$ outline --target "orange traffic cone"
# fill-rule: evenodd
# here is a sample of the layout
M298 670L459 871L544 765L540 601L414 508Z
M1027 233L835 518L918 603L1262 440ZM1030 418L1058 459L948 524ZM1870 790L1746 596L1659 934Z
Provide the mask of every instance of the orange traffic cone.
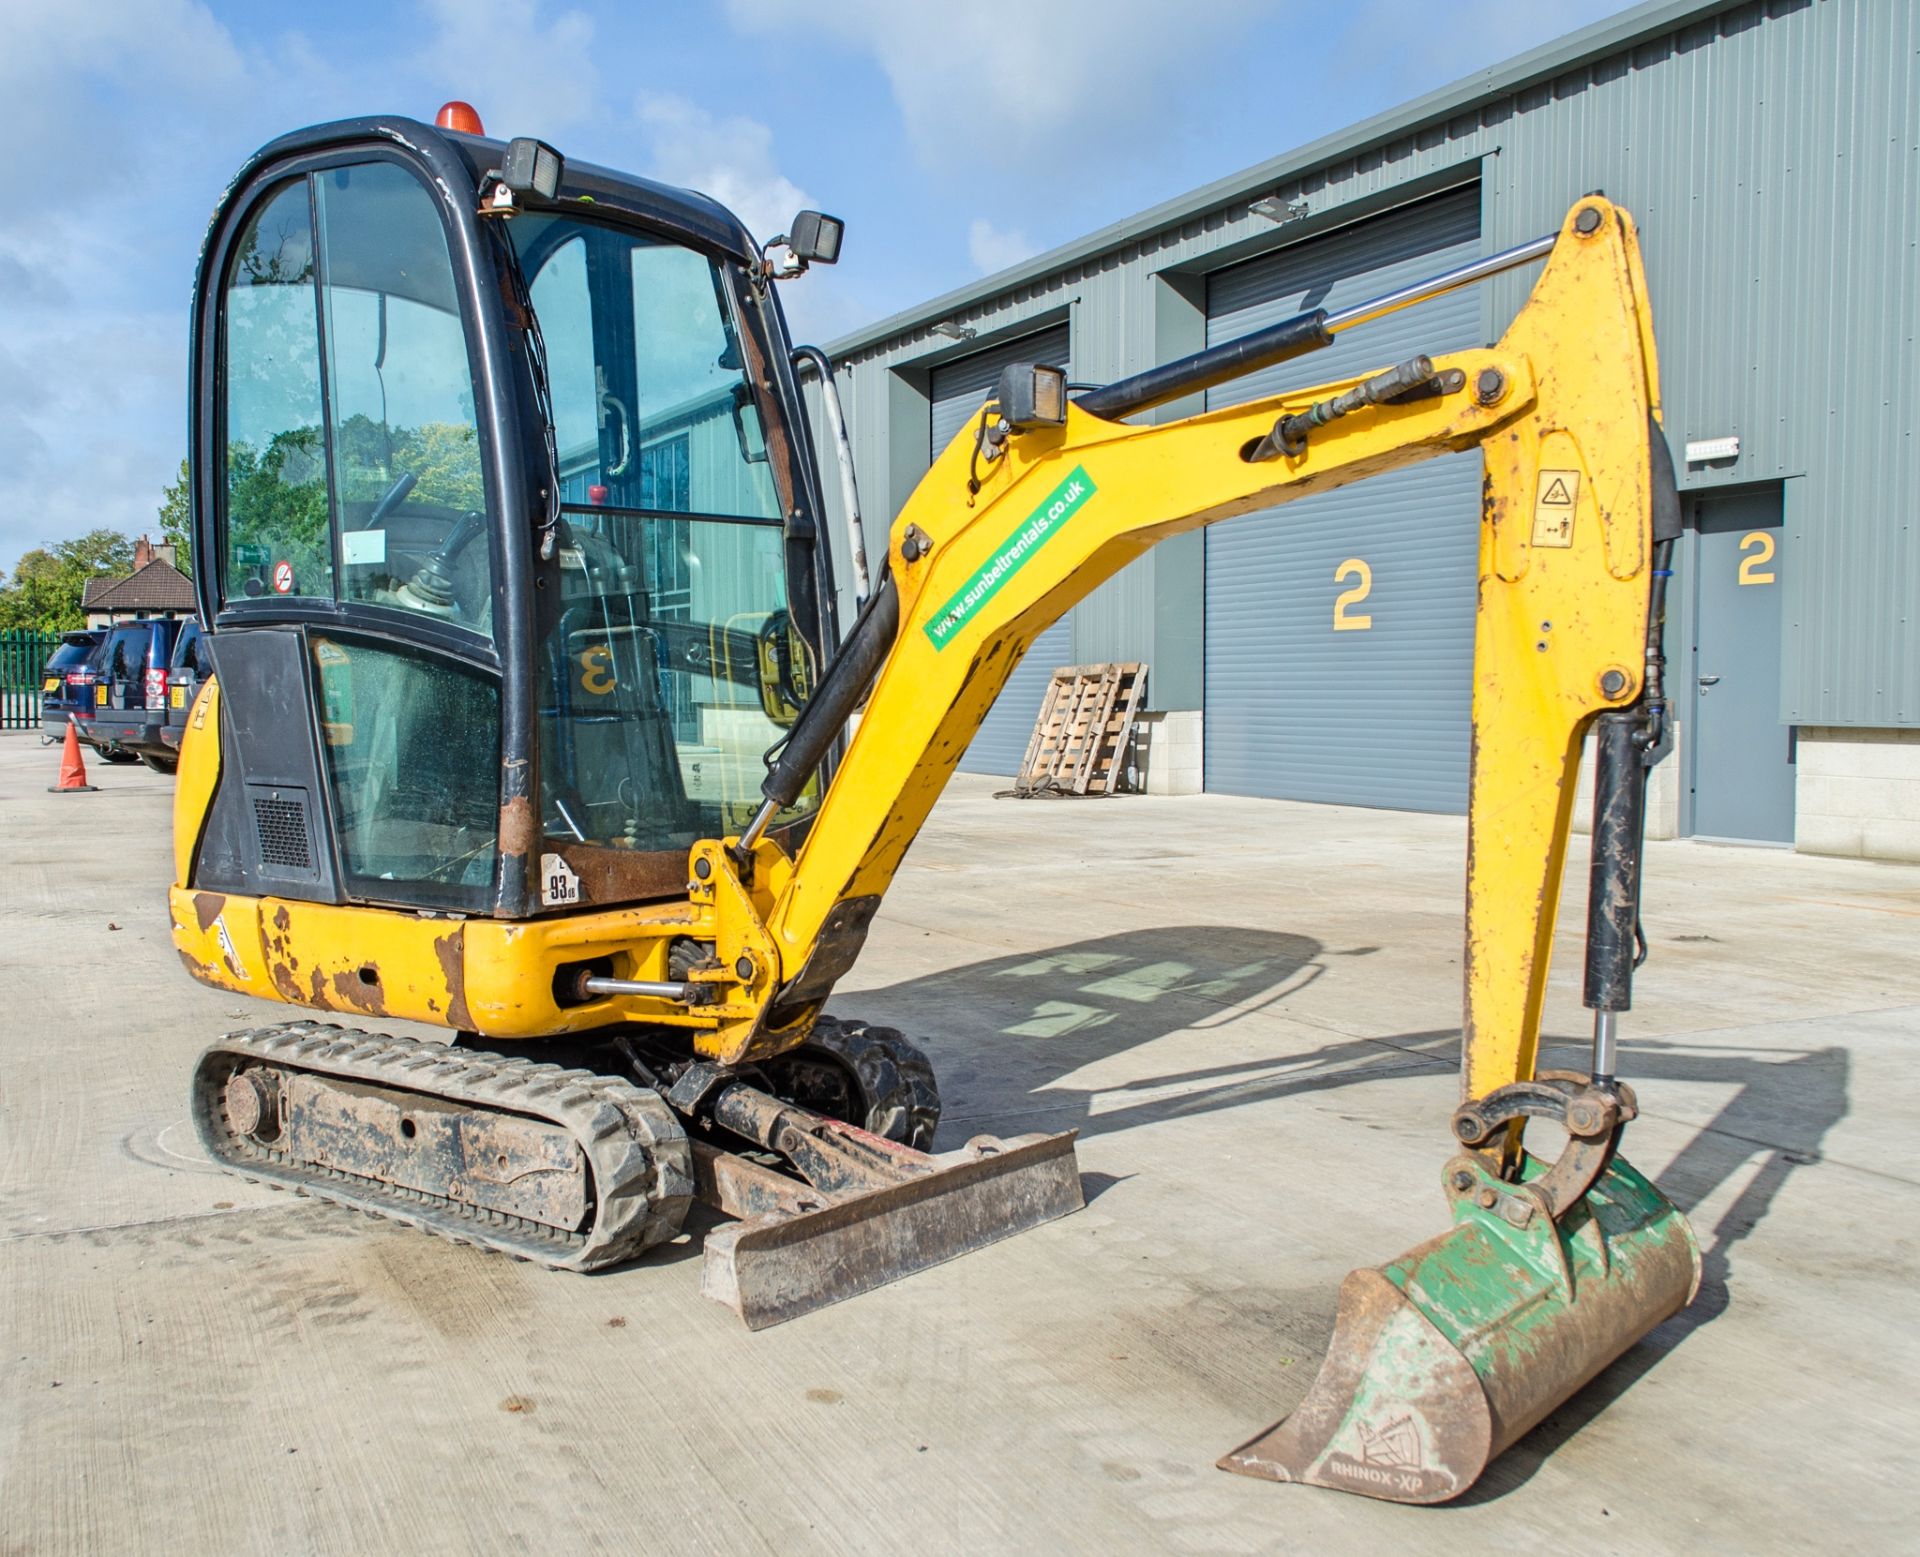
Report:
M97 787L86 782L86 775L75 723L70 717L68 722L63 749L59 784L49 787L49 792L59 793L96 791Z

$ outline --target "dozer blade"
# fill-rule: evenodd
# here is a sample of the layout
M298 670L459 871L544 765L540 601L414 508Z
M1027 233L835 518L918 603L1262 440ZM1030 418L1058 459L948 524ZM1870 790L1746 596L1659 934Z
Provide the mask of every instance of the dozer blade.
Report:
M1691 1301L1700 1278L1699 1248L1686 1218L1645 1178L1617 1156L1559 1225L1467 1156L1448 1165L1455 1226L1383 1267L1353 1271L1342 1285L1333 1337L1324 1365L1304 1400L1287 1419L1219 1461L1221 1468L1272 1480L1301 1482L1405 1503L1442 1503L1467 1491L1491 1461L1639 1339Z
M872 1189L830 1196L696 1143L695 1167L701 1198L745 1219L715 1230L706 1237L702 1292L733 1309L751 1329L766 1328L931 1267L1080 1209L1084 1204L1074 1149L1075 1132L1007 1138L977 1137L959 1150L927 1156L892 1146L893 1154L914 1163L911 1175Z

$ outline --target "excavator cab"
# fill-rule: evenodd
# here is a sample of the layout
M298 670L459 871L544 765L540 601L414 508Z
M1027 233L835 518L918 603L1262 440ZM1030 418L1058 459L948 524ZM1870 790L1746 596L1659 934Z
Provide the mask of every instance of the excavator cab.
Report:
M737 220L701 196L563 162L536 142L500 143L402 121L367 120L309 130L267 146L240 175L213 221L197 296L195 428L199 592L228 716L260 737L233 742L194 880L211 891L270 882L279 897L510 918L647 901L684 887L687 851L697 839L736 833L758 806L764 755L792 721L836 632L815 464L768 262ZM777 818L776 833L797 848L831 764Z

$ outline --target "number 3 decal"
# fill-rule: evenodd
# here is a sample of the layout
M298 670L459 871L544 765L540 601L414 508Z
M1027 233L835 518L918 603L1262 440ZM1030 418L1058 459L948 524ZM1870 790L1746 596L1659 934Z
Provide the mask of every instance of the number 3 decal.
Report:
M1740 586L1775 583L1775 575L1772 571L1760 572L1761 568L1774 558L1776 545L1772 532L1765 530L1757 530L1747 534L1741 539L1739 547L1742 556L1737 577Z
M1356 557L1341 562L1333 576L1336 583L1344 581L1350 577L1358 581L1337 597L1333 608L1333 627L1334 631L1369 630L1372 625L1371 614L1349 614L1348 607L1356 605L1368 597L1373 581L1371 569L1367 562Z
M612 692L617 684L612 668L610 649L607 645L594 645L577 655L576 659L581 671L580 686L582 691L591 696L604 696Z

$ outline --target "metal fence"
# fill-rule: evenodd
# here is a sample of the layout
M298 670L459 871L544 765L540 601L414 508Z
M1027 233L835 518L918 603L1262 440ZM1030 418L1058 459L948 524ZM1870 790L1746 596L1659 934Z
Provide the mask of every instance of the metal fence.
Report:
M0 730L37 730L40 725L43 672L46 662L60 642L60 634L30 629L0 630Z

